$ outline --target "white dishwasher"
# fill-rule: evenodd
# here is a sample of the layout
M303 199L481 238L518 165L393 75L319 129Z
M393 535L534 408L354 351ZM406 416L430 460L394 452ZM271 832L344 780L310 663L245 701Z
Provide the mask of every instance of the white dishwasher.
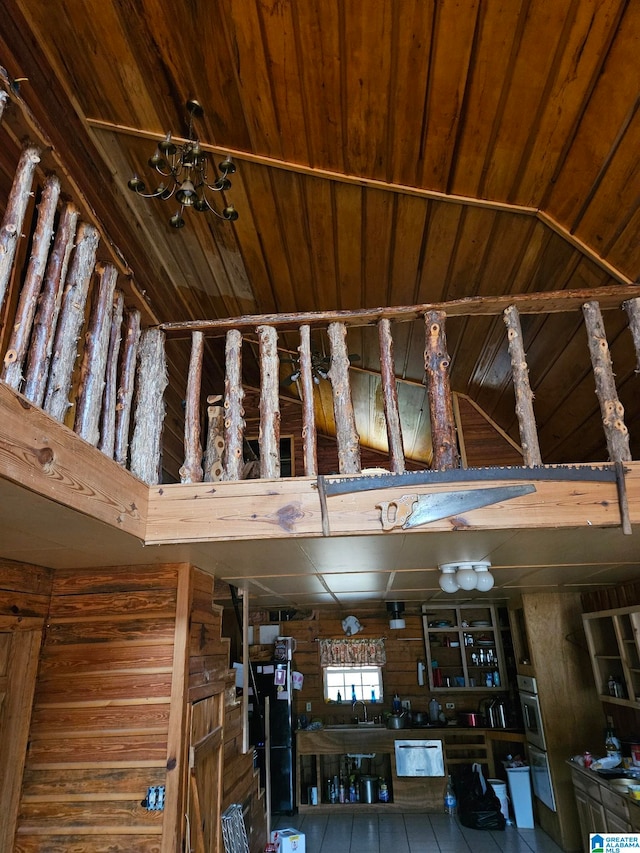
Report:
M395 740L396 775L412 777L433 777L445 775L443 750L442 740Z

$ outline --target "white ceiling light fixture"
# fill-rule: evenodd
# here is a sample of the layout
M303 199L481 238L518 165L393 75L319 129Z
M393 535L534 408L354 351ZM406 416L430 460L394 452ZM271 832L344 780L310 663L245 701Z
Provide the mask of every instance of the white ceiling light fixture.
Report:
M463 561L465 562L447 563L439 566L441 573L439 580L439 585L442 590L448 593L454 593L460 590L468 591L477 590L485 593L494 587L494 576L488 571L492 564L487 561Z

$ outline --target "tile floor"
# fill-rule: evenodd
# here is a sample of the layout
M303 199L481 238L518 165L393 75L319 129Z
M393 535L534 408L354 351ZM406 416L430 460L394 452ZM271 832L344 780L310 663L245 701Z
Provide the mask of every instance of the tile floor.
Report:
M508 825L503 832L480 831L464 828L456 819L443 814L368 813L357 815L350 814L275 816L272 821L272 829L294 827L305 834L306 853L471 853L562 853L561 849L541 828L523 829Z

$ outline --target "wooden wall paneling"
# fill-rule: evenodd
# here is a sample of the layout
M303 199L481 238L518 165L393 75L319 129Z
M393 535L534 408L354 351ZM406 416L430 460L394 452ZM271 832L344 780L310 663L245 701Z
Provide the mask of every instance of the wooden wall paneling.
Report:
M54 573L49 624L42 652L33 710L27 765L20 806L16 849L30 852L77 848L90 853L106 850L123 851L133 849L159 853L162 838L164 815L141 806L149 786L166 784L176 615L176 587L180 565L143 567L117 567L87 571L60 570ZM165 809L173 807L169 797Z

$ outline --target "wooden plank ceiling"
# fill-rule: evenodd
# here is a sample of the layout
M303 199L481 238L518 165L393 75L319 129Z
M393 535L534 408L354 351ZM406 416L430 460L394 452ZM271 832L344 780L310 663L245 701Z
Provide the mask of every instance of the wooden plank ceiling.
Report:
M89 200L129 264L154 320L173 321L258 313L367 308L526 292L612 286L639 281L640 124L637 55L640 42L640 4L619 0L456 0L138 0L67 0L57 14L39 0L8 0L6 18L0 25L1 60L12 77L26 77L20 92L69 163ZM606 459L581 317L525 318L524 326L544 462ZM203 145L218 155L233 154L238 169L227 197L241 213L234 225L192 212L180 232L166 225L174 203L136 199L125 187L133 172L150 175L146 162L164 132L187 135L186 101L197 97L206 113L195 125ZM504 430L517 439L505 330L500 318L451 319L446 330L452 359L452 387L477 402ZM358 427L364 444L380 445L380 404L366 375L379 368L374 330L350 331L349 345L364 372L355 384ZM640 451L640 406L633 349L623 312L607 314L607 328L636 459ZM423 383L423 332L418 322L395 327L397 373L409 383ZM177 341L169 348L174 392L169 424L180 435L180 402L186 369L187 348ZM421 429L421 395L412 394L405 407L407 435ZM429 449L417 441L414 457L427 462ZM213 367L220 353L213 344L209 356ZM282 348L295 349L296 341L286 337Z

